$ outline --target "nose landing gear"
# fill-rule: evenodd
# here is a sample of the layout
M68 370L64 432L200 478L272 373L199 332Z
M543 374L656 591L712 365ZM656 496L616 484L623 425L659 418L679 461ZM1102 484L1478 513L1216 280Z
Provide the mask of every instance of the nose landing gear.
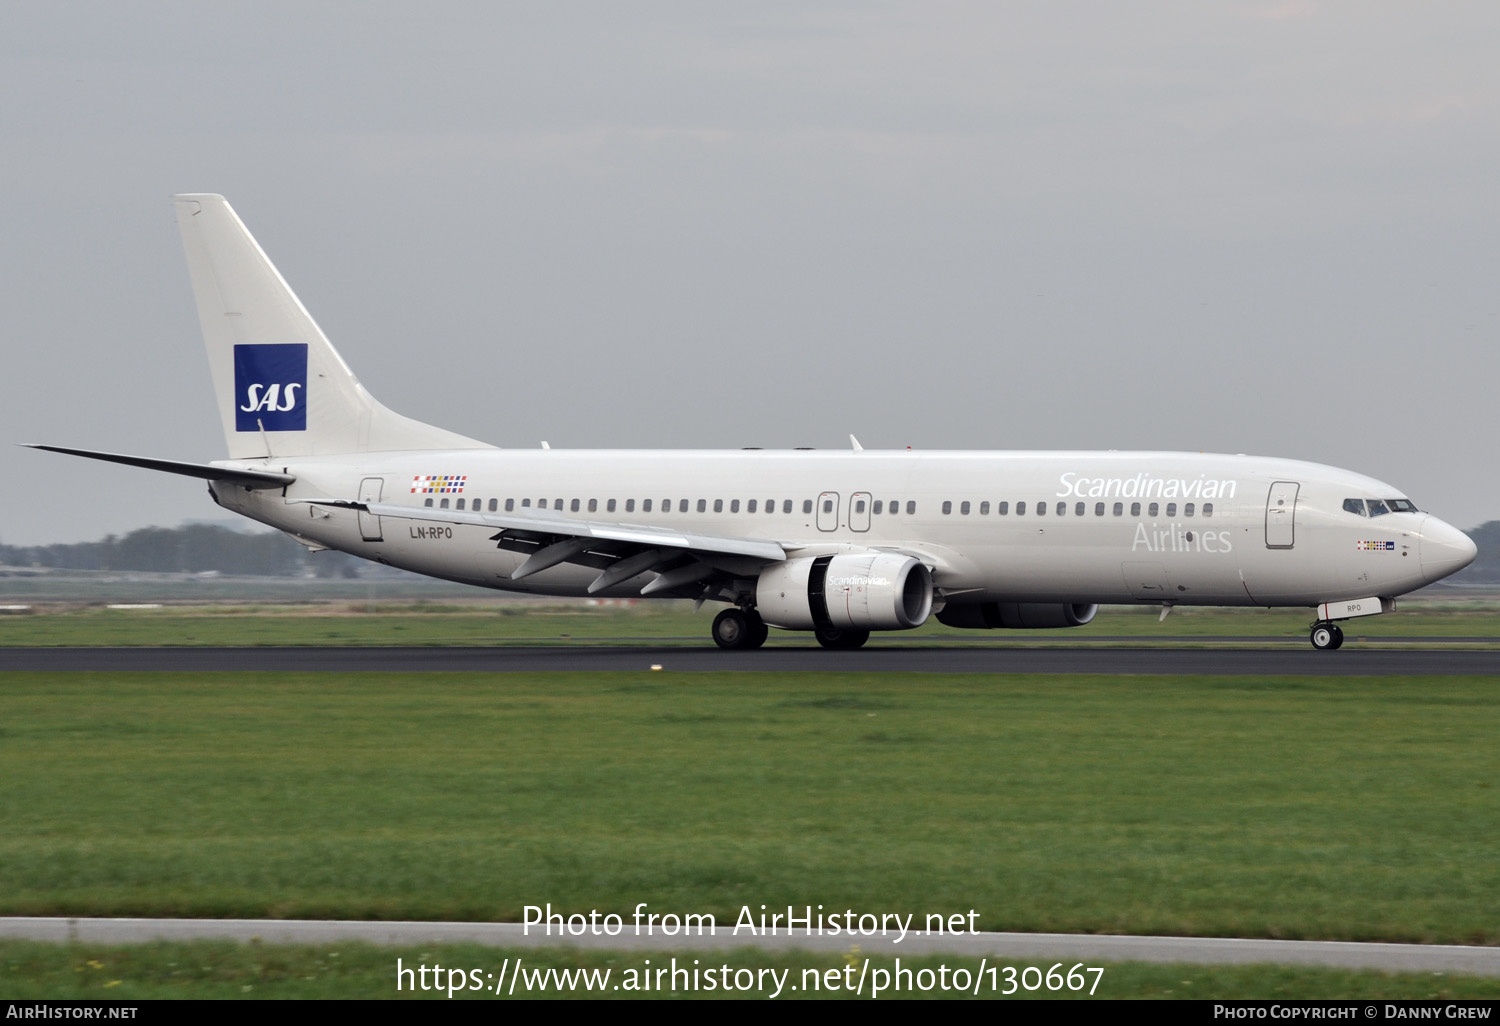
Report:
M1314 648L1321 651L1328 651L1337 650L1343 644L1344 636L1340 627L1330 621L1320 620L1311 625L1310 640Z

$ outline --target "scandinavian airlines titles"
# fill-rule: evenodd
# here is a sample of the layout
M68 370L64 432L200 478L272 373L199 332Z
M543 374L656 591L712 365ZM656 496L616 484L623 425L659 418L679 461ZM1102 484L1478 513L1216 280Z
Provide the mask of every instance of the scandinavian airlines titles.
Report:
M1060 478L1059 497L1097 498L1129 498L1202 499L1235 498L1238 481L1231 479L1218 479L1201 475L1196 478L1176 478L1160 477L1143 472L1127 478L1101 478L1083 477L1073 472L1065 472Z

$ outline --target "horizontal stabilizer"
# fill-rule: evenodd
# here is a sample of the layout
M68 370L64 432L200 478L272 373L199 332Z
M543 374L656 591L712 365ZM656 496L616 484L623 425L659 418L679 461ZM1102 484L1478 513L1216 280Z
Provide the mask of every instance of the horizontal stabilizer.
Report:
M49 445L23 443L26 447L94 459L163 472L215 481L225 481L255 489L282 488L294 482L297 478L288 474L167 460L53 446Z

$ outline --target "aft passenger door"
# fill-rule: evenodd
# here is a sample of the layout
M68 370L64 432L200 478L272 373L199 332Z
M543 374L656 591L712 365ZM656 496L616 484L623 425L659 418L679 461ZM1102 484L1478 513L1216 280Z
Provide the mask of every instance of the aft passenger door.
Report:
M1296 482L1274 482L1268 494L1265 522L1265 542L1267 548L1282 549L1292 549L1295 539L1295 508L1300 485Z
M363 541L383 541L380 517L371 514L364 510L358 510L358 520ZM359 502L366 503L380 503L383 482L383 478L374 477L364 479L361 483L359 493Z

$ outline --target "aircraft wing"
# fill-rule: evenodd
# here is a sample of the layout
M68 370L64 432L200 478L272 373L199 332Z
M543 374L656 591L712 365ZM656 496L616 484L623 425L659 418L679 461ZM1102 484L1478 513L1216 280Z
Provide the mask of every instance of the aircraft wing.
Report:
M376 516L445 524L480 526L498 531L492 538L499 548L528 554L511 578L518 580L564 562L588 566L602 571L590 587L591 592L610 588L649 571L659 575L642 588L642 594L680 591L696 596L712 578L754 574L765 564L786 560L785 548L773 541L698 534L653 526L579 519L548 510L531 510L523 514L497 514L342 500L299 500L317 504L359 509Z

